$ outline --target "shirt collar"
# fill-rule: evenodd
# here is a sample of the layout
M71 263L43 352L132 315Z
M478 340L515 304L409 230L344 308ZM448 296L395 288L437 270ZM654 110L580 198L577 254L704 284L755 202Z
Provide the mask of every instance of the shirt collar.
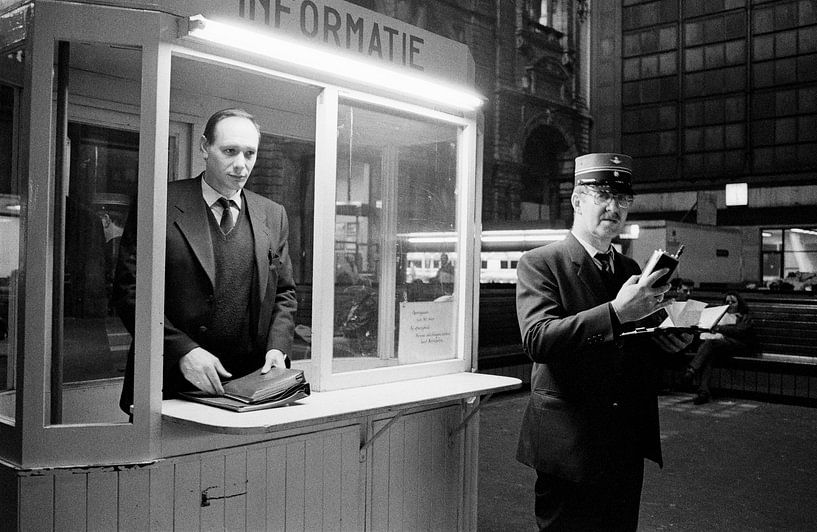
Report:
M202 195L207 205L212 206L220 198L224 196L221 193L217 191L207 183L202 175L201 183L202 185ZM233 201L240 211L242 207L242 201L241 190L237 190L232 196L226 198Z
M609 254L612 259L614 255L614 249L612 244L605 250L600 250L596 248L591 244L580 237L574 232L572 232L573 235L591 257L595 258L595 255L599 253L605 254Z

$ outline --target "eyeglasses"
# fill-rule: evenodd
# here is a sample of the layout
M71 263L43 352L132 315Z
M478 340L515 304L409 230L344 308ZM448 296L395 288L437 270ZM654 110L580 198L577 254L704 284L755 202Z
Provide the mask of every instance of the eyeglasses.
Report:
M619 207L625 209L629 208L632 204L634 200L634 196L630 194L615 194L609 191L587 188L580 192L592 197L595 204L598 205L605 205L612 201Z

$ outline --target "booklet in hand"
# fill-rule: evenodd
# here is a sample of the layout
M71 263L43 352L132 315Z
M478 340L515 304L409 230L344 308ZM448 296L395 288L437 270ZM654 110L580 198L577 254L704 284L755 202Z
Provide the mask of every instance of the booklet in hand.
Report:
M654 251L650 258L645 265L641 275L647 277L654 272L664 268L668 269L667 273L658 278L652 285L654 288L668 284L671 278L678 266L680 257L684 249L684 245L680 245L675 255L671 255L664 251L659 249Z
M243 377L231 380L224 383L224 396L213 396L200 391L181 392L180 395L185 399L239 412L251 411L287 405L310 395L310 386L305 380L302 370L272 367L266 374L261 374L260 369Z

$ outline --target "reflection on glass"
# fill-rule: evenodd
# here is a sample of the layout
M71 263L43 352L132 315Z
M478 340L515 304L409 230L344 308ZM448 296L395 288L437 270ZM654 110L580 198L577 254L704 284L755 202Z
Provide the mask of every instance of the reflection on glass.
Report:
M455 231L456 207L456 127L350 105L340 105L338 124L338 165L336 181L335 246L335 301L334 345L335 371L339 372L383 366L452 358L456 356L454 327L455 301L452 297L457 277L457 255Z
M15 115L19 92L7 85L3 85L0 78L0 245L4 251L0 255L0 418L14 419L15 415L15 395L11 390L15 389L16 341L16 317L21 219L20 177L14 165L19 155L15 153L15 138L18 133L18 125ZM9 57L0 60L5 68L22 70L22 63Z
M784 279L796 289L802 289L808 281L809 287L814 281L814 275L817 270L817 228L811 227L797 227L785 230L784 254L783 265Z
M116 422L126 420L117 406L120 385L118 380L102 381L123 375L131 337L112 305L113 280L120 239L136 192L139 155L139 133L119 126L113 127L86 124L82 107L70 107L76 101L117 101L138 114L141 79L141 51L99 44L69 43L62 42L56 63L55 90L59 118L61 106L68 109L63 115L72 118L56 121L54 145L66 147L62 163L57 149L56 179L58 195L55 207L56 228L62 232L54 242L54 277L57 281L54 287L54 326L50 389L51 393L50 418L52 423ZM107 390L90 405L77 400L78 391L89 381L98 381L98 390ZM123 122L135 121L135 117L121 113L118 119Z
M277 135L262 134L255 168L247 184L247 189L252 190L284 206L286 210L289 223L289 254L292 261L293 275L297 288L298 308L295 319L296 326L292 350L288 355L291 360L303 360L311 358L311 292L308 288L312 281L314 217L314 143ZM279 183L286 186L270 186Z

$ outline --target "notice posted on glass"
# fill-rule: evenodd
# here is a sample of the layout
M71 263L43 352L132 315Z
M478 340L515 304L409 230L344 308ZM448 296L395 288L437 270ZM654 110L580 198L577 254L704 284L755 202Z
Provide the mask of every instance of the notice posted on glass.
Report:
M400 303L398 355L401 364L415 363L446 359L454 356L453 318L454 312L454 300L442 301L404 302Z

